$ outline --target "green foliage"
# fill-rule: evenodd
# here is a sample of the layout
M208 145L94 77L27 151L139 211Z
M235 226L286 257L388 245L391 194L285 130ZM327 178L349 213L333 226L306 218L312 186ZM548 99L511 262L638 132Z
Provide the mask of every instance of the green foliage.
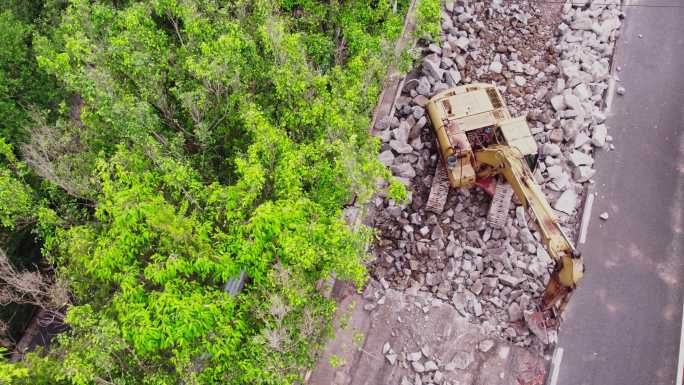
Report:
M11 145L5 142L4 138L0 137L0 224L6 228L12 229L21 222L29 219L32 215L32 210L34 209L33 194L30 188L22 179L26 172L24 165L16 160Z
M20 379L28 377L29 372L26 368L6 362L3 358L4 354L6 354L6 349L0 346L0 385L7 385L12 384Z
M415 33L416 33L416 37L434 41L438 40L441 27L441 0L418 0L416 7L417 25Z
M408 192L406 190L406 186L402 182L398 180L393 178L390 183L388 190L388 198L393 200L396 202L403 203L407 201L408 196Z
M57 277L67 283L74 301L66 320L70 327L46 353L27 355L22 365L30 371L25 383L88 384L292 384L301 380L302 369L313 365L316 349L328 334L336 306L316 289L332 273L361 285L367 279L364 265L370 232L365 228L351 230L342 218L342 208L353 200L363 205L375 193L378 179L389 175L376 158L380 143L367 133L371 113L393 52L393 41L399 36L408 1L325 3L309 0L219 2L212 0L95 1L77 0L48 2L16 17L7 11L0 21L0 30L17 29L5 44L13 57L0 55L0 75L24 85L27 76L10 74L15 65L41 75L45 85L56 79L55 94L43 94L35 106L7 105L30 134L23 145L20 131L7 131L8 144L0 143L6 162L0 172L0 221L8 230L28 221L46 260L54 265ZM223 284L242 270L250 277L244 290L234 298L223 291ZM389 196L399 202L407 195L402 185L392 182Z
M32 55L31 37L33 27L15 16L11 10L0 8L0 33L3 37L0 41L0 96L0 135L14 143L24 139L25 135L23 128L27 122L30 108L53 106L57 102L59 88L51 77L37 67L36 62ZM26 7L16 7L21 9Z

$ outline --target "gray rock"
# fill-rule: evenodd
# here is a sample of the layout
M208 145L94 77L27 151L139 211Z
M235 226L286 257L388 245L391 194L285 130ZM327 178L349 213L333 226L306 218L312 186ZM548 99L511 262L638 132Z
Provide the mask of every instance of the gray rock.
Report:
M553 156L557 156L561 154L561 150L559 145L552 143L545 143L542 147L542 154L547 155Z
M564 191L555 203L554 208L559 211L563 212L569 215L573 214L577 205L578 196L574 189L571 188Z
M444 72L439 66L439 58L431 58L432 54L423 60L423 72L427 75L431 77L436 81L441 81L443 76Z
M418 130L419 133L425 125L426 125L427 121L426 117L424 116L419 119L418 120L414 126L413 129Z
M470 43L469 39L467 37L461 36L463 37L459 37L455 42L455 45L459 48L464 51L467 51L469 43Z
M395 151L400 154L408 154L413 152L413 147L406 143L403 143L399 141L395 140L391 140L390 143L390 147Z
M457 86L458 84L461 80L461 76L460 72L456 69L453 69L446 72L446 80L448 84L452 87Z
M378 160L386 166L390 166L393 164L395 157L391 150L386 150L378 155Z
M423 107L417 106L415 106L412 108L413 112L413 117L414 115L415 119L419 119L423 117L425 113L425 109Z
M561 166L555 165L547 168L548 177L554 179L560 177L563 172L563 170Z
M428 372L438 370L438 366L437 365L434 361L430 360L424 363L424 370Z
M501 73L503 69L501 62L495 61L490 64L489 69L492 72L497 73Z
M410 129L410 127L409 123L405 121L401 121L398 128L394 129L392 132L394 139L395 139L403 143L407 143Z
M475 360L473 353L464 351L458 351L454 356L451 362L455 368L462 370L466 370Z
M596 171L590 167L588 166L579 166L581 167L576 167L574 171L573 172L573 179L577 182L578 182L582 183L587 181L593 177L595 175Z
M605 221L609 219L609 214L607 212L603 212L603 213L599 215L599 218Z
M401 163L391 166L391 169L393 173L397 176L411 179L415 177L416 173L413 167L408 163Z
M564 133L563 135L563 130L556 128L557 129L552 129L549 134L549 140L554 143L560 143L563 139Z
M566 106L565 104L564 97L561 95L556 95L552 97L550 101L554 110L559 112L560 111L564 110Z
M510 287L514 287L518 286L521 282L525 280L524 278L517 278L511 275L507 274L503 274L498 277L498 278L501 283L505 285Z
M397 358L397 354L396 353L392 353L390 354L386 354L385 356L391 366L395 366L394 365L396 362Z
M559 94L561 94L565 88L565 83L566 85L564 78L560 77L556 80L556 82L553 89L554 93Z
M584 101L591 97L591 93L587 87L584 83L581 83L574 88L573 92L576 97L581 101Z
M595 146L600 148L605 146L606 142L607 134L607 127L603 124L598 124L600 125L595 126L593 130L592 137L592 144Z
M425 107L429 101L429 100L426 96L418 94L415 98L414 96L413 102L417 105L421 107Z
M587 16L582 15L578 17L570 24L571 28L575 30L591 30L593 22L591 18Z
M473 311L476 317L477 316L481 316L483 313L482 305L481 304L478 300L474 300L473 303Z
M431 93L431 86L429 80L425 77L421 77L416 88L416 90L420 95L429 96Z
M517 206L515 210L516 216L516 221L517 219L519 225L522 226L526 226L527 221L526 220L525 210L523 206Z
M487 352L493 347L494 347L495 343L494 341L490 339L486 339L486 340L481 341L478 345L479 350L486 353Z
M412 362L419 361L422 357L422 352L419 351L417 352L408 353L407 356L406 355L408 361Z
M483 285L482 280L479 279L474 282L470 289L474 294L478 295L482 292L483 288Z
M580 166L591 165L594 163L594 159L589 155L583 152L576 150L575 150L568 156L568 160L575 166Z
M457 55L455 59L457 67L460 69L464 69L466 65L466 59L464 56L460 55Z
M526 80L524 77L518 75L514 77L514 80L517 85L521 87L525 85L527 81Z
M421 373L425 372L425 368L423 364L418 361L413 361L412 360L411 365L413 369L416 373Z
M436 240L440 239L444 237L443 231L441 227L442 226L436 225L433 230L431 237L432 240Z
M514 322L522 319L523 318L523 314L521 309L517 302L513 302L508 308L508 313L510 322Z
M588 135L583 132L579 132L575 138L574 145L575 148L579 148L591 140L590 139Z
M565 105L571 109L576 110L581 112L582 108L581 102L579 98L573 94L565 94L564 99Z
M415 78L411 78L413 79L407 79L404 84L404 91L409 91L413 90L417 88L419 84L419 80ZM429 87L429 82L428 85Z

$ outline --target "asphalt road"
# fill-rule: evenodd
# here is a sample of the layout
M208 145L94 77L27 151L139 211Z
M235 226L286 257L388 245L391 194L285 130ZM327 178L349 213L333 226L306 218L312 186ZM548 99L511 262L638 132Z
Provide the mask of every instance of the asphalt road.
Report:
M627 15L615 56L615 65L622 68L617 74L626 90L625 96L614 96L607 125L616 145L616 151L598 153L595 198L586 244L582 245L587 271L567 310L558 346L564 350L559 369L558 385L630 385L675 384L680 341L684 285L684 105L684 7L684 0L630 0L625 8ZM607 211L611 217L605 223L597 217Z

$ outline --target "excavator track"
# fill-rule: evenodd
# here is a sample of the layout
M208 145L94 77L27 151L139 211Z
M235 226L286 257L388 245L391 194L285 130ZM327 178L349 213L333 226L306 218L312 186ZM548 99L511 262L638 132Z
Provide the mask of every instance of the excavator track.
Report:
M442 162L439 162L436 168L431 188L426 206L426 210L439 214L443 211L448 195L449 189L450 187L446 168Z
M492 227L498 229L503 228L506 224L513 194L514 194L511 184L500 182L496 186L495 191L489 209L487 217L488 224Z

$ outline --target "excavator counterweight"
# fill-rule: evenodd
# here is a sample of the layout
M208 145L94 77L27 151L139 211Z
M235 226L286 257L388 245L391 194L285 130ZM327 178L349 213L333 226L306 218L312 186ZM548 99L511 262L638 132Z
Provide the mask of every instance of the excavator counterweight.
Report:
M584 267L582 258L560 226L558 219L535 180L528 164L537 157L537 146L524 117L512 118L496 86L490 84L476 83L442 91L431 98L426 107L436 136L441 159L436 172L428 204L432 200L432 206L445 205L447 184L455 188L469 188L477 185L494 196L487 220L496 228L506 223L512 191L526 210L532 213L538 227L542 243L555 264L554 269L544 292L540 306L545 318L555 320L563 311L571 293L583 275ZM504 178L510 187L494 184L498 178Z

